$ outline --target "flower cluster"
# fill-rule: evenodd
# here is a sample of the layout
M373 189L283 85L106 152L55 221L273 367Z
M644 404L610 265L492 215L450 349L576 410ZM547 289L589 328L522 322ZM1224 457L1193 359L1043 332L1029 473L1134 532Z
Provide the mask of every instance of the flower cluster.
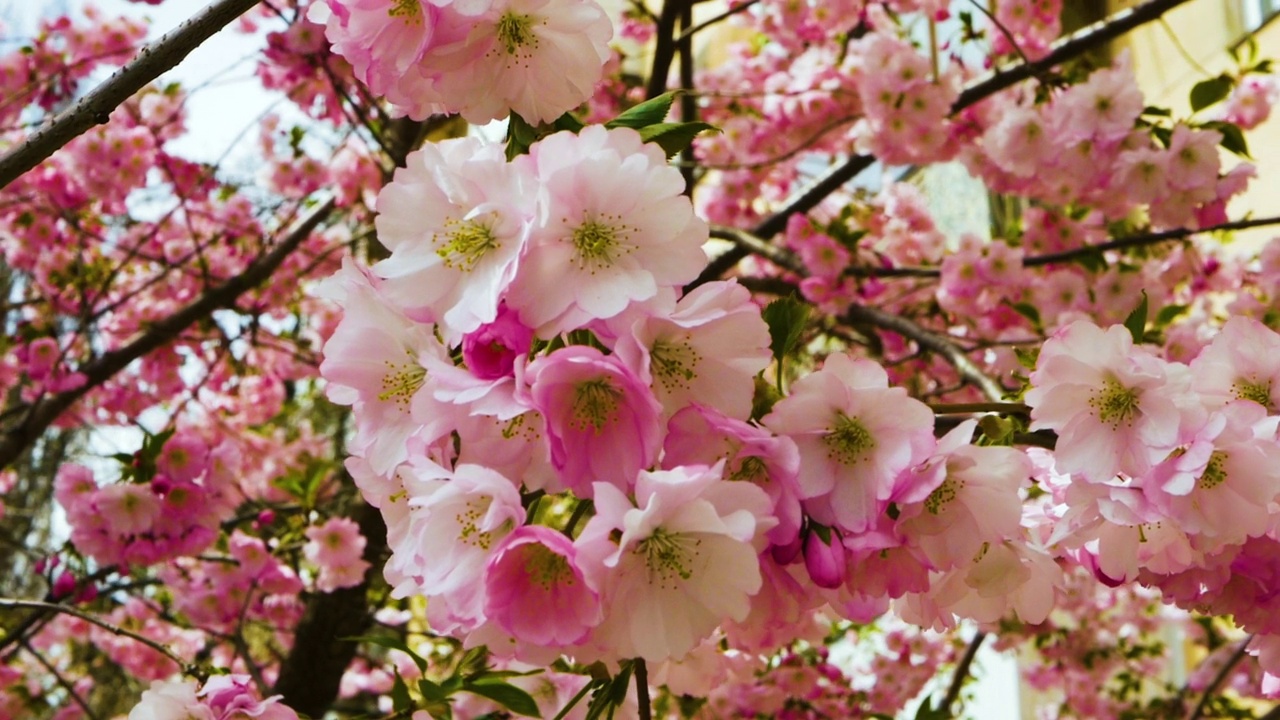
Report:
M171 558L194 554L211 545L218 536L219 523L231 515L239 501L234 474L239 459L231 445L223 445L211 450L199 436L182 432L168 440L156 462L157 472L147 483L119 482L98 486L92 470L76 463L61 466L55 483L55 497L67 512L72 541L81 552L104 564L149 565Z
M1136 580L1162 588L1167 599L1197 609L1232 614L1245 629L1267 636L1280 634L1268 588L1276 570L1274 506L1280 498L1280 451L1276 443L1280 418L1275 414L1280 390L1280 335L1255 320L1237 316L1188 364L1162 360L1146 346L1135 345L1128 330L1117 325L1105 330L1083 320L1062 329L1042 348L1027 396L1035 428L1053 429L1059 438L1052 459L1043 457L1037 474L1054 499L1055 534L1104 583L1112 585ZM1280 666L1269 664L1264 669L1280 676Z
M127 720L168 720L179 717L194 720L231 720L248 717L258 720L297 720L298 716L292 709L278 702L279 696L258 700L253 691L251 679L245 675L219 675L210 678L197 690L196 683L188 681L154 681L149 689L143 693L141 702L130 713Z
M435 113L458 113L472 123L483 123L515 112L531 122L549 122L586 101L602 76L613 28L601 7L593 0L324 0L314 6L309 18L325 25L325 33L335 52L350 61L356 76L378 95L385 97L401 112L419 120Z

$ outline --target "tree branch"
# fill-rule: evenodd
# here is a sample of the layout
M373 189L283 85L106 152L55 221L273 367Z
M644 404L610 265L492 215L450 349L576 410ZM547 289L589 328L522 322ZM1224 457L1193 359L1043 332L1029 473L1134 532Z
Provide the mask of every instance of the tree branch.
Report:
M385 557L387 530L379 510L361 502L353 516L366 540L363 559L370 564L363 582L356 586L311 596L308 600L305 612L295 631L294 642L287 657L281 662L278 678L271 693L283 695L283 702L294 710L316 718L324 716L337 697L340 681L358 648L358 643L342 639L366 634L373 621L368 598L371 578L380 576Z
M980 368L949 337L923 327L910 320L873 307L861 305L850 305L844 316L845 321L855 323L862 322L894 332L914 342L922 349L935 353L954 367L961 378L978 388L990 401L998 403L1003 402L1005 391L1003 387Z
M682 13L683 7L690 4L690 0L666 0L664 4L657 22L655 50L647 88L646 97L651 99L662 94L666 91L669 72L677 47L675 36L676 23Z
M963 686L978 650L985 639L986 633L979 631L975 635L967 647L963 656L957 666L951 683L940 707L942 711L946 713L948 717L952 717L951 708L958 699Z
M1123 11L1078 32L1058 43L1048 55L1032 63L1022 63L987 77L963 90L951 108L954 114L998 92L1114 39L1144 24L1155 21L1168 12L1190 0L1150 0L1145 4ZM756 236L767 240L784 230L789 216L810 211L826 198L876 162L873 155L854 155L788 202L784 207L756 225L751 232ZM714 258L687 290L722 276L746 256L746 252L739 247Z
M116 635L129 638L143 644L161 654L178 665L183 673L203 680L205 675L193 665L184 660L167 647L153 640L100 619L93 615L68 606L49 602L8 598L0 598L0 607L33 609L68 614L104 629Z
M50 156L73 139L97 124L106 123L113 110L161 74L175 66L194 49L222 28L257 4L260 0L219 0L156 41L144 47L134 59L55 118L0 158L0 189L6 186Z
M1200 699L1192 713L1188 716L1188 720L1200 720L1210 701L1245 655L1248 647L1254 636L1251 634L1243 639L1233 653L1224 663L1202 694Z
M1146 246L1168 241L1185 239L1192 235L1211 232L1239 230L1280 224L1280 216L1229 222L1201 229L1182 228L1147 234L1136 235L1056 253L1028 257L1023 260L1024 267L1032 267L1073 260L1088 255L1108 250Z
M265 281L335 208L335 202L331 198L315 208L270 251L253 262L240 274L207 291L196 300L175 313L150 325L144 333L124 347L105 353L81 367L79 371L85 378L85 382L76 388L41 398L29 407L23 419L14 427L0 433L0 469L8 467L58 416L91 390L121 371L135 360L169 342L187 328L217 309L230 306L242 295Z
M681 33L676 39L677 44L681 43L690 38L695 34L713 25L723 21L738 13L742 12L761 1L759 0L747 0L747 1L732 7L702 22L692 26L684 28Z

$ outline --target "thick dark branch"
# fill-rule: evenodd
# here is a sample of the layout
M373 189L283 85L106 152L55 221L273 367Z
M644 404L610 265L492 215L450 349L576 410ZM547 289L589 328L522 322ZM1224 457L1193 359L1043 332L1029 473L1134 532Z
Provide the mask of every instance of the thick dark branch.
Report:
M690 5L690 0L666 0L657 22L655 50L646 95L649 98L657 97L666 91L671 64L674 59L677 48L675 33L676 24L683 11L684 7Z
M102 355L81 367L78 371L85 376L85 382L77 388L43 397L29 407L23 419L14 427L0 434L0 469L6 468L61 414L87 393L121 371L132 362L173 340L183 331L217 309L232 306L240 296L267 280L284 261L320 224L334 210L334 202L330 199L314 209L271 250L254 261L240 274L207 291L195 301L173 314L151 324L143 334L125 346Z
M957 112L1017 83L1043 73L1062 63L1080 56L1145 24L1156 21L1175 8L1190 0L1150 0L1144 4L1121 11L1076 32L1067 39L1056 44L1053 50L1043 58L1029 63L1021 63L1002 71L997 71L964 90L953 105L952 111Z
M965 89L952 106L952 112L956 113L1012 85L1041 73L1057 64L1079 56L1140 26L1158 19L1169 11L1190 0L1151 0L1145 4L1116 14L1082 30L1056 45L1050 54L1038 61L1020 64L986 78ZM788 204L753 228L752 234L767 240L785 229L788 219L795 214L808 212L874 163L877 159L868 155L854 155L791 200ZM714 259L703 272L689 287L695 287L721 276L748 255L744 249L736 248Z
M161 74L175 66L193 50L230 22L257 4L260 0L219 0L153 43L143 47L138 56L66 110L0 158L0 188L7 186L14 180L37 165L73 139L97 124L106 123L113 110Z
M282 662L273 693L282 695L284 703L299 712L318 718L324 716L337 697L341 678L357 652L358 643L344 639L367 634L373 620L368 598L370 578L380 575L385 559L387 530L379 510L361 502L353 517L366 541L363 559L371 564L363 582L356 586L310 596L305 613L295 631L294 642L287 657Z
M1232 231L1280 224L1280 217L1270 217L1229 222L1201 229L1182 228L1147 234L1131 236L1093 245L1085 246L1062 252L1035 256L1025 258L1023 263L1024 267L1033 267L1073 260L1107 250L1131 248L1151 245L1169 241L1185 239L1193 235L1219 231Z

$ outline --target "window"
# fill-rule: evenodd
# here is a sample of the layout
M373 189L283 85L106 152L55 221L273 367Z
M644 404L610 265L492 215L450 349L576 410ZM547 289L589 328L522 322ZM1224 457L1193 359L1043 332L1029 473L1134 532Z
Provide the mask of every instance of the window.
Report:
M1253 32L1259 28L1275 14L1280 11L1280 0L1239 0L1241 13L1241 19L1244 31Z

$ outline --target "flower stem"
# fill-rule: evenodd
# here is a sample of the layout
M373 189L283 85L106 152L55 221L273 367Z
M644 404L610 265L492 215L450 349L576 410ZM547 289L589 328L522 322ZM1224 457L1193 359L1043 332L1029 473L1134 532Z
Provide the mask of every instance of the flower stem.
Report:
M652 714L647 673L647 668L643 658L636 658L634 662L634 669L639 711L639 720L652 720Z

